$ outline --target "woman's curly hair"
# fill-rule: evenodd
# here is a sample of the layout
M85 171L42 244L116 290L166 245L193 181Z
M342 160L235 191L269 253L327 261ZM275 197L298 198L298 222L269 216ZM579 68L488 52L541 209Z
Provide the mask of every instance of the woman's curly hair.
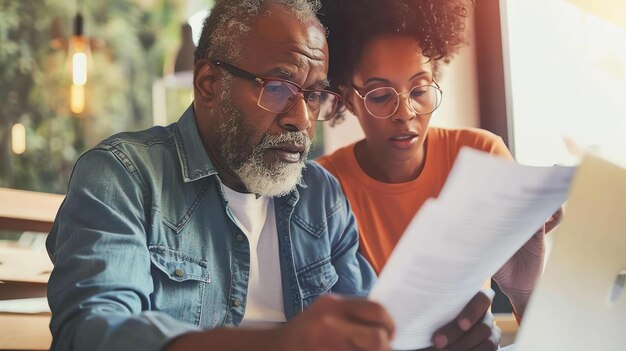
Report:
M474 5L474 0L322 0L322 7L318 17L328 31L328 42L330 55L329 74L331 89L338 92L341 85L349 85L364 47L372 38L382 35L401 35L414 37L421 49L423 55L433 61L434 75L438 76L438 66L441 61L447 63L466 41L466 19ZM334 121L338 122L344 118L345 106L341 106Z

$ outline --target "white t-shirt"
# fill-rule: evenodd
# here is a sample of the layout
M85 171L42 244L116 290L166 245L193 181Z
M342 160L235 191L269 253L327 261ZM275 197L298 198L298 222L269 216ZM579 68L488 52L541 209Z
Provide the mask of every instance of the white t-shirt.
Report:
M277 228L274 212L274 199L264 196L257 198L255 194L248 194L240 193L228 188L224 187L226 198L235 217L238 226L248 239L250 251L250 267L246 308L241 326L268 326L274 323L287 321L284 311Z

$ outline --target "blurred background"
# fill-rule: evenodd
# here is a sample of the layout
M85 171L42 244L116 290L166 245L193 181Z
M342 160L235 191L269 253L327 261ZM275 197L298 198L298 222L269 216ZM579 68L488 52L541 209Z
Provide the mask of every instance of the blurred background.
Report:
M74 161L81 153L112 133L174 123L191 101L192 56L202 22L212 4L212 0L112 0L108 1L24 0L0 0L0 187L64 194ZM470 44L444 69L442 87L445 92L442 107L436 114L433 123L442 126L475 126L491 130L503 136L521 163L546 164L574 162L571 156L575 149L597 152L625 164L626 134L626 23L626 2L618 0L554 0L502 1L482 0L476 4L475 16L470 20ZM332 151L363 136L354 118L343 125L318 128L316 155Z
M73 165L80 155L99 141L115 133L175 122L192 101L193 54L202 23L213 0L0 0L0 246L16 249L41 250L48 230L65 192ZM583 152L594 153L626 166L626 0L478 0L469 24L470 38L468 44L444 71L440 84L444 92L442 105L434 115L432 124L447 127L480 127L501 135L519 162L532 165L575 164ZM316 128L314 157L328 153L363 137L355 117L335 127L325 123ZM5 288L3 274L14 269L2 264L11 253L0 253L0 289ZM498 312L508 311L500 296L494 308ZM44 262L32 269L46 272L50 263Z
M191 17L188 12L195 12L212 4L206 1L198 2L179 0L117 0L95 1L37 0L0 0L0 153L0 186L64 194L72 165L80 154L104 138L119 131L145 129L157 123L165 124L169 121L152 111L168 112L156 108L167 100L173 119L191 101L190 80L172 78L173 74L192 70L193 44L186 25ZM169 92L163 92L165 87L171 88Z

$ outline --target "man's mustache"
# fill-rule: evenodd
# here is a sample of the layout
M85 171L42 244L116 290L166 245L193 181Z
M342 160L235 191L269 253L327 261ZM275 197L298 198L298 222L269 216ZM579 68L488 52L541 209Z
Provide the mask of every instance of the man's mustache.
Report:
M287 143L300 145L304 146L305 152L303 153L307 154L310 149L311 144L311 140L308 135L304 132L288 132L276 135L265 134L265 135L257 147L258 149L265 150L274 147L278 145Z

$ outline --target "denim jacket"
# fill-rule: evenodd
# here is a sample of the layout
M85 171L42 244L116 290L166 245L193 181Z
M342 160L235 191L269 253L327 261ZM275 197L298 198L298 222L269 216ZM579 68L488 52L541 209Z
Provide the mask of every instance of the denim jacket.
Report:
M178 122L166 127L155 127L140 132L119 134L104 141L80 157L74 168L66 198L60 209L47 241L47 249L55 266L48 285L48 298L52 313L51 329L53 337L52 350L159 350L173 338L185 332L240 324L244 315L249 271L249 245L246 237L237 226L223 192L223 185L199 137L194 112L191 106ZM358 237L355 219L337 181L317 164L310 162L304 170L302 182L288 195L275 199L275 205L285 314L289 320L309 305L320 295L330 292L361 296L367 295L375 278L374 272L357 251Z

